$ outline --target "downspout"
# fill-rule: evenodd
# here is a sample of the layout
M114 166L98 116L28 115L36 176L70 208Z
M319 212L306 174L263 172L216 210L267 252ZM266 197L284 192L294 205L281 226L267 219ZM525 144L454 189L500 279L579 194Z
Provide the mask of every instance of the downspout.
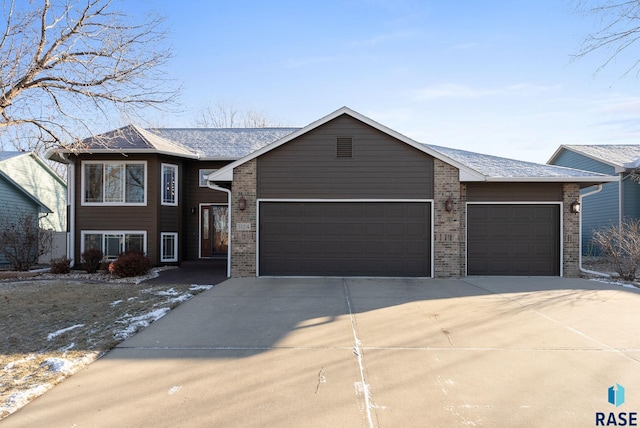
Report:
M231 196L231 190L213 184L209 181L207 181L207 185L210 189L220 191L227 193L228 203L228 211L227 209L228 217L228 238L227 261L227 278L231 277L231 251L232 241L231 236L232 212L231 205L232 201Z
M70 267L73 268L75 264L75 242L74 238L75 234L75 163L68 160L64 154L61 154L67 165L67 201L69 208L68 220L67 230L68 228L67 237L67 257L70 261Z
M600 272L590 270L583 268L582 263L582 255L583 251L582 238L582 209L579 215L579 269L581 272L593 275L606 277L610 277L610 275ZM595 190L579 195L581 206L583 198L599 193L602 189L602 184L597 184Z
M618 227L621 227L623 221L624 215L623 211L624 207L624 193L623 189L624 183L623 181L625 180L624 173L620 173L619 176L619 193L618 197L619 201L619 210Z

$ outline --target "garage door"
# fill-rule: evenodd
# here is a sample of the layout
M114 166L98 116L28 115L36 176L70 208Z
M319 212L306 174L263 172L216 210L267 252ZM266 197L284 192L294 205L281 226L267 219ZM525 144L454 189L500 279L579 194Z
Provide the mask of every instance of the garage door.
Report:
M261 202L259 206L259 275L302 276L431 276L431 204L426 202Z
M500 205L468 204L468 257L467 275L512 275L535 276L558 276L560 272L560 207L556 204L522 205Z

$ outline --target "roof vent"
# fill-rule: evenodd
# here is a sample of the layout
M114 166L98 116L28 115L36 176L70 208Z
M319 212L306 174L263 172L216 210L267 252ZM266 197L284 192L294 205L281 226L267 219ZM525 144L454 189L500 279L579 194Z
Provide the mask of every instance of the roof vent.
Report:
M337 140L337 146L336 144L337 149L336 153L338 158L352 158L352 147L353 137L338 137Z

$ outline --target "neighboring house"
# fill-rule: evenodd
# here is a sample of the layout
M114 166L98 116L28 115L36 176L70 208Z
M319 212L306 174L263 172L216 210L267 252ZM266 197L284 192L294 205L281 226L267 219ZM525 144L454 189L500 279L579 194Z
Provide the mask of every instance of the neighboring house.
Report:
M16 207L26 207L30 205L29 212L37 212L40 219L39 224L41 228L53 231L53 249L39 260L43 263L47 263L55 258L64 257L66 253L67 216L66 185L63 179L33 152L14 152L0 152L0 174L4 177L5 189L13 188L12 196L8 193L4 193L0 199L0 210L9 210L14 211ZM29 202L25 205L24 195L28 195ZM21 203L16 199L16 195L21 195ZM10 180L13 184L11 186L7 185Z
M556 151L548 162L548 164L574 168L617 176L618 181L603 184L601 191L594 193L583 198L582 231L582 254L587 255L594 255L598 252L591 240L594 231L610 225L618 225L625 218L640 218L640 184L632 179L632 174L637 172L640 167L640 145L562 145ZM593 189L585 189L585 191L589 192Z
M578 214L571 212L571 205L578 200L581 188L616 179L602 174L512 160L421 144L345 107L300 129L142 129L130 126L85 140L83 149L74 152L59 150L49 157L69 164L71 201L72 255L77 261L81 252L90 247L101 248L109 259L128 249L141 249L157 264L220 257L228 259L229 276L389 276L454 277L468 275L533 275L574 276L579 274Z

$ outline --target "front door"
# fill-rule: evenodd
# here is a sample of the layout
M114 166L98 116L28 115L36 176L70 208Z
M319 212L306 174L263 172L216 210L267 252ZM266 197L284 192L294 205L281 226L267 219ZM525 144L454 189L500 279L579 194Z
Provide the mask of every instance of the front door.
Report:
M226 205L201 205L200 212L200 231L201 243L200 258L227 257L228 241L228 214Z

